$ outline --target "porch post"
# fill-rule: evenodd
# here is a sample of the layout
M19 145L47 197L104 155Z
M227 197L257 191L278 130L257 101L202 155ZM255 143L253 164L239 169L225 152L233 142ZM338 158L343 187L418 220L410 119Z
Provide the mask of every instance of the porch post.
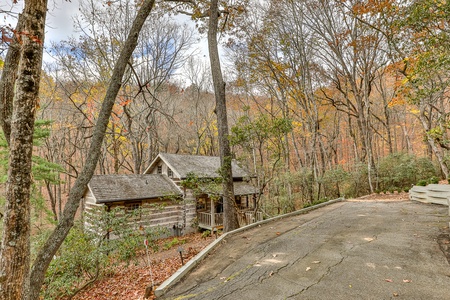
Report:
M214 201L211 197L210 199L211 209L211 229L214 229L215 225L215 206Z

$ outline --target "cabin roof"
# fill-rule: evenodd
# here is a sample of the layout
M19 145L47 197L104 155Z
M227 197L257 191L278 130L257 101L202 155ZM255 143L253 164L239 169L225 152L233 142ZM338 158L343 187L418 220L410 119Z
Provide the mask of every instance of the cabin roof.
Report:
M162 198L168 196L181 196L182 194L180 190L166 175L158 174L151 174L139 175L133 174L131 175L94 175L88 185L88 187L94 196L97 203L104 203L122 201Z
M201 178L216 178L220 177L218 172L220 168L220 158L216 156L183 155L177 154L160 153L153 161L144 173L147 173L154 169L161 160L167 164L179 179L186 179L189 173L193 173ZM232 160L232 170L233 178L240 178L249 177L249 174L237 164L236 160Z

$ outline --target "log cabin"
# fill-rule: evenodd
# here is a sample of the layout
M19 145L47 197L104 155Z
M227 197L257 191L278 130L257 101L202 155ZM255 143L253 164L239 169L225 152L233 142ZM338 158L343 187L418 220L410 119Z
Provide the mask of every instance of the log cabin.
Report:
M184 155L176 154L160 153L152 162L149 167L145 170L144 174L165 175L169 177L176 185L183 189L183 194L186 199L196 202L196 211L198 227L210 230L223 228L223 203L222 199L223 193L221 185L210 184L220 177L219 173L220 167L220 158L215 156ZM235 159L232 162L232 172L234 187L235 202L238 209L238 217L240 226L244 226L263 219L262 212L257 210L256 201L259 191L250 181L251 177L249 173L239 166ZM200 183L196 190L187 188L183 188L183 182L193 175L204 184Z
M180 231L191 232L195 230L189 226L194 220L196 216L194 202L185 201L183 194L179 187L175 184L165 175L150 175L146 174L140 175L133 174L129 175L94 175L89 183L82 200L84 208L85 224L89 229L95 226L92 222L95 218L88 218L93 214L98 213L100 208L110 212L116 208L122 208L123 213L133 215L129 224L137 228L162 227L167 228L170 235L181 235Z
M198 228L210 230L223 228L223 206L221 185L216 183L219 178L220 157L187 155L160 153L152 162L142 175L95 175L90 181L82 199L85 213L91 212L95 209L102 208L109 210L119 207L126 213L139 211L138 217L134 219L134 225L141 228L156 227L165 227L172 231L173 235L178 235L193 232ZM257 210L256 200L259 192L257 188L251 184L249 174L233 160L232 167L234 186L235 202L238 209L238 218L241 226L262 220L262 213ZM198 180L193 188L185 184L193 175Z

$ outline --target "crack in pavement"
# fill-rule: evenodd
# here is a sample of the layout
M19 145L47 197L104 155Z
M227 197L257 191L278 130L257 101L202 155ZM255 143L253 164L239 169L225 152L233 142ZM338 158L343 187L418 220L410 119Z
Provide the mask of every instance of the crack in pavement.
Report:
M317 281L310 285L304 288L297 293L294 294L287 297L285 298L287 299L298 296L312 287L320 283L322 280L324 278L330 274L332 269L339 265L343 262L346 257L343 256L337 263L328 267L327 270ZM286 281L290 281L286 279L281 276L281 278L285 279Z
M372 242L377 239L377 235L375 235L373 239L369 240L365 240L365 242L358 243L352 244L352 246L348 249L344 249L344 250L340 252L341 258L338 262L332 265L328 266L326 272L324 272L320 278L313 283L306 287L301 289L300 291L294 294L287 297L286 299L287 299L298 296L312 287L318 284L327 276L331 273L332 269L333 269L343 263L344 260L349 257L349 252L350 252L356 247L361 245L368 244ZM282 275L278 274L279 277L288 282L295 283L297 283L293 281L283 277ZM297 261L307 257L310 253L309 253L302 258L297 259ZM291 264L292 265L295 263Z

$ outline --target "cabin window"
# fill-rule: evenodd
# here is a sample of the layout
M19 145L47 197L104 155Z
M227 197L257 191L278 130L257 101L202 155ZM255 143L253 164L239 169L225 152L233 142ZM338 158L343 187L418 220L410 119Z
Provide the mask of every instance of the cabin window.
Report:
M236 206L241 209L242 209L242 201L241 196L235 196L235 200Z
M162 174L162 166L157 166L157 174Z
M206 209L206 202L207 198L203 197L199 197L197 200L196 207L197 211L205 211Z
M130 203L126 203L125 206L125 213L130 215L133 217L131 218L138 219L138 221L141 217L141 209L140 211L141 206L141 202L134 202Z
M168 177L173 177L173 173L171 169L169 167L167 173Z

